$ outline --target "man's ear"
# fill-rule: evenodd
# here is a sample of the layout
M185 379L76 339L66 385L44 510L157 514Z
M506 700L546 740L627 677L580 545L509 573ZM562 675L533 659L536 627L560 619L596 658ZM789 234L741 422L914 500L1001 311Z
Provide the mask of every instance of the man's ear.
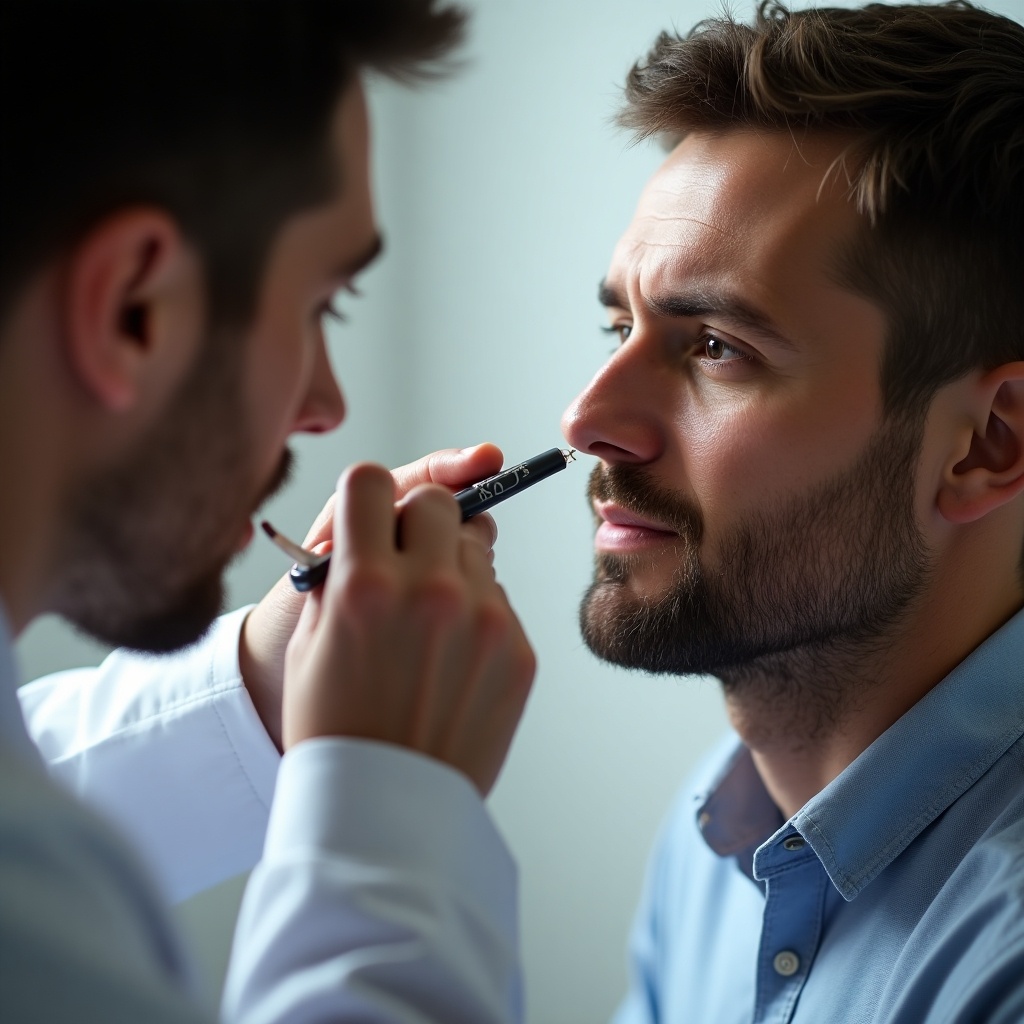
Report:
M195 345L201 312L197 313L198 274L193 255L174 220L158 208L141 207L123 210L97 224L69 253L65 289L65 347L71 370L90 398L113 412L131 409L138 401L148 379L161 370L161 361L171 360L165 371L188 362L189 352L166 352Z
M973 394L975 426L966 456L953 458L944 473L938 497L938 510L947 521L958 524L973 522L1014 499L1024 491L1024 361L1002 365L980 376Z

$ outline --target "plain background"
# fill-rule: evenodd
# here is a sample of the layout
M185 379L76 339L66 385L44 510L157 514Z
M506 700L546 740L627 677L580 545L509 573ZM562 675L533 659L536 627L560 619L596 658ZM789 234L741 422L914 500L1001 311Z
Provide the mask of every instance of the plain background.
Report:
M300 466L293 486L266 509L266 516L287 534L301 537L345 465L364 458L399 465L431 450L494 441L513 462L562 443L559 416L611 350L595 294L615 241L626 225L643 184L664 156L654 145L634 147L611 125L625 73L663 28L685 30L720 7L705 0L588 0L477 0L463 68L456 78L412 93L383 83L372 86L379 219L387 240L387 255L361 282L364 298L342 301L351 322L332 331L333 360L349 401L348 422L330 439L299 439ZM534 1024L589 1024L609 1018L626 984L625 940L649 848L664 810L687 771L726 728L716 681L651 677L601 665L582 647L577 628L577 605L590 577L592 524L583 493L592 459L576 465L496 512L500 530L496 567L539 653L540 667L531 702L490 806L521 867L523 941L529 1020ZM244 880L238 879L185 904L179 914L198 951L213 998L226 962L234 916ZM98 662L104 651L50 619L32 627L19 644L24 679L69 666ZM229 573L231 604L256 602L288 562L260 537ZM1024 21L1024 0L992 0L990 8ZM746 1L732 8L745 17L754 7Z

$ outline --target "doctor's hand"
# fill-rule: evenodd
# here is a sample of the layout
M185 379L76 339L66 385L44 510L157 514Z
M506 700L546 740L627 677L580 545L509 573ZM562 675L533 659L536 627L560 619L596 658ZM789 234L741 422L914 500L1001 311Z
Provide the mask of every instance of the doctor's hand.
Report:
M464 773L483 795L494 785L526 702L535 669L534 656L520 624L494 577L487 543L462 525L459 507L446 489L435 485L416 486L396 507L392 477L381 467L363 463L346 471L339 482L334 512L332 562L324 585L309 594L287 650L283 707L283 742L285 749L312 737L335 736L361 738L395 744L437 759Z
M248 616L242 630L239 653L242 676L251 699L268 733L278 748L282 749L281 712L285 651L305 602L305 596L296 592L286 573ZM438 484L454 492L498 472L503 462L502 451L492 444L486 443L471 448L440 450L392 471L394 501L399 501L416 486L429 483ZM305 537L302 545L309 548L332 542L335 495L332 495ZM474 536L489 550L497 538L497 527L489 514L473 517L461 529Z

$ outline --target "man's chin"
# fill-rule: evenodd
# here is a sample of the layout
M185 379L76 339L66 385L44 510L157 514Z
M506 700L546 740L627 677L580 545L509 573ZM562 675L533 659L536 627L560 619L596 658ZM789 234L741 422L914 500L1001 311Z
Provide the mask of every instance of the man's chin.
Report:
M165 654L174 652L195 644L206 634L224 607L225 597L222 571L196 583L165 609L143 614L127 612L116 617L109 614L97 616L80 614L73 617L75 626L104 644L150 654Z
M671 596L678 585L679 570L676 565L644 555L627 555L599 553L595 561L595 570L593 583L589 593L606 593L620 599L647 605L659 602Z
M732 652L723 647L713 617L708 614L705 595L700 587L684 590L670 588L662 595L637 594L632 581L612 581L598 577L587 591L580 606L579 623L583 640L592 653L609 663L654 674L712 674L731 661Z
M631 592L628 579L610 579L600 572L582 599L579 612L579 624L584 643L595 656L610 663L629 668L646 669L650 652L643 621L643 606Z

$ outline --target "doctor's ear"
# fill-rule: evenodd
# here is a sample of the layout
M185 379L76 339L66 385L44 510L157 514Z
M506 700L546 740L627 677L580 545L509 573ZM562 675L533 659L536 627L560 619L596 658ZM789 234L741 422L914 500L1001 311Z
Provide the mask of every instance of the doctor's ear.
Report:
M980 376L974 391L974 428L966 445L966 454L958 453L945 470L938 498L938 510L948 522L960 524L976 521L995 509L1013 500L1024 491L1024 361L1002 365Z
M133 408L159 376L173 381L190 360L202 332L202 294L198 263L173 218L158 208L141 207L123 210L99 222L78 242L68 256L65 284L65 351L71 372L90 400L113 412Z

